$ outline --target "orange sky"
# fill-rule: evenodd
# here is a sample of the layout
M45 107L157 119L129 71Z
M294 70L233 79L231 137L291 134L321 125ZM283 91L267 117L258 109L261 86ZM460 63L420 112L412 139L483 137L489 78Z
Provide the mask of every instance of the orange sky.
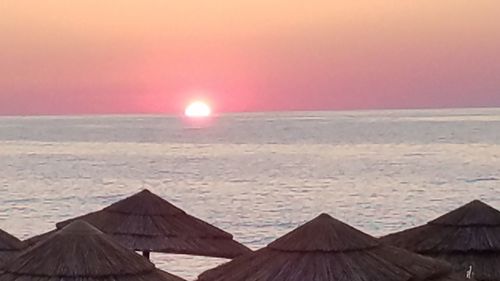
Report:
M188 101L197 98L209 100L218 111L236 111L432 107L500 105L500 19L500 1L477 0L393 1L386 0L332 1L263 1L224 0L210 1L112 1L108 0L64 1L60 0L30 1L7 0L0 3L0 114L51 114L163 112L168 113L181 112Z

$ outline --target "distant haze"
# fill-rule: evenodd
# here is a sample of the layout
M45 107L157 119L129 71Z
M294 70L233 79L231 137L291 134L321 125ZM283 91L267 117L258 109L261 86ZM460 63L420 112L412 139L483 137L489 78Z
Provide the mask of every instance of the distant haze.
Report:
M30 1L6 0L0 2L0 114L179 113L190 100L203 99L213 105L215 112L290 110L443 107L500 106L500 0L452 0L418 1L384 0L334 1L273 0L161 1L62 0Z

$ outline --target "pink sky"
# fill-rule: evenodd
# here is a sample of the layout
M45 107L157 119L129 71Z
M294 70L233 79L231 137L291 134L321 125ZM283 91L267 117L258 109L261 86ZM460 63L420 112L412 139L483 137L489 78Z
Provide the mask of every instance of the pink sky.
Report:
M0 2L0 114L181 113L189 101L200 98L210 102L217 112L288 110L500 106L500 0L465 0L403 1L399 0L313 1L308 5L301 0L138 1L117 1L105 0L65 1L61 0L31 1L8 0Z

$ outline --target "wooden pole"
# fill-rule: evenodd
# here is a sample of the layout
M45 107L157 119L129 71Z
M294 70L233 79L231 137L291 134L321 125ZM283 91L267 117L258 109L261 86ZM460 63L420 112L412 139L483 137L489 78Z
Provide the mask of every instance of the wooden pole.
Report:
M143 256L147 258L149 261L150 259L150 252L148 251L143 251Z

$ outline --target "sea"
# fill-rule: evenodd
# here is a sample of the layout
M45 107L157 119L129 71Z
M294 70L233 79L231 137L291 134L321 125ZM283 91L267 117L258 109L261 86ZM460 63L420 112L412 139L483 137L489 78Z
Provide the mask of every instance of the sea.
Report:
M56 222L99 209L141 190L147 188L191 214L232 233L236 240L255 250L324 212L376 237L421 224L474 199L480 199L500 209L500 108L474 109L304 112L230 114L216 116L202 122L174 116L78 116L0 117L0 228L22 239L53 229ZM227 261L223 259L152 253L152 261L160 268L192 280L203 271Z

